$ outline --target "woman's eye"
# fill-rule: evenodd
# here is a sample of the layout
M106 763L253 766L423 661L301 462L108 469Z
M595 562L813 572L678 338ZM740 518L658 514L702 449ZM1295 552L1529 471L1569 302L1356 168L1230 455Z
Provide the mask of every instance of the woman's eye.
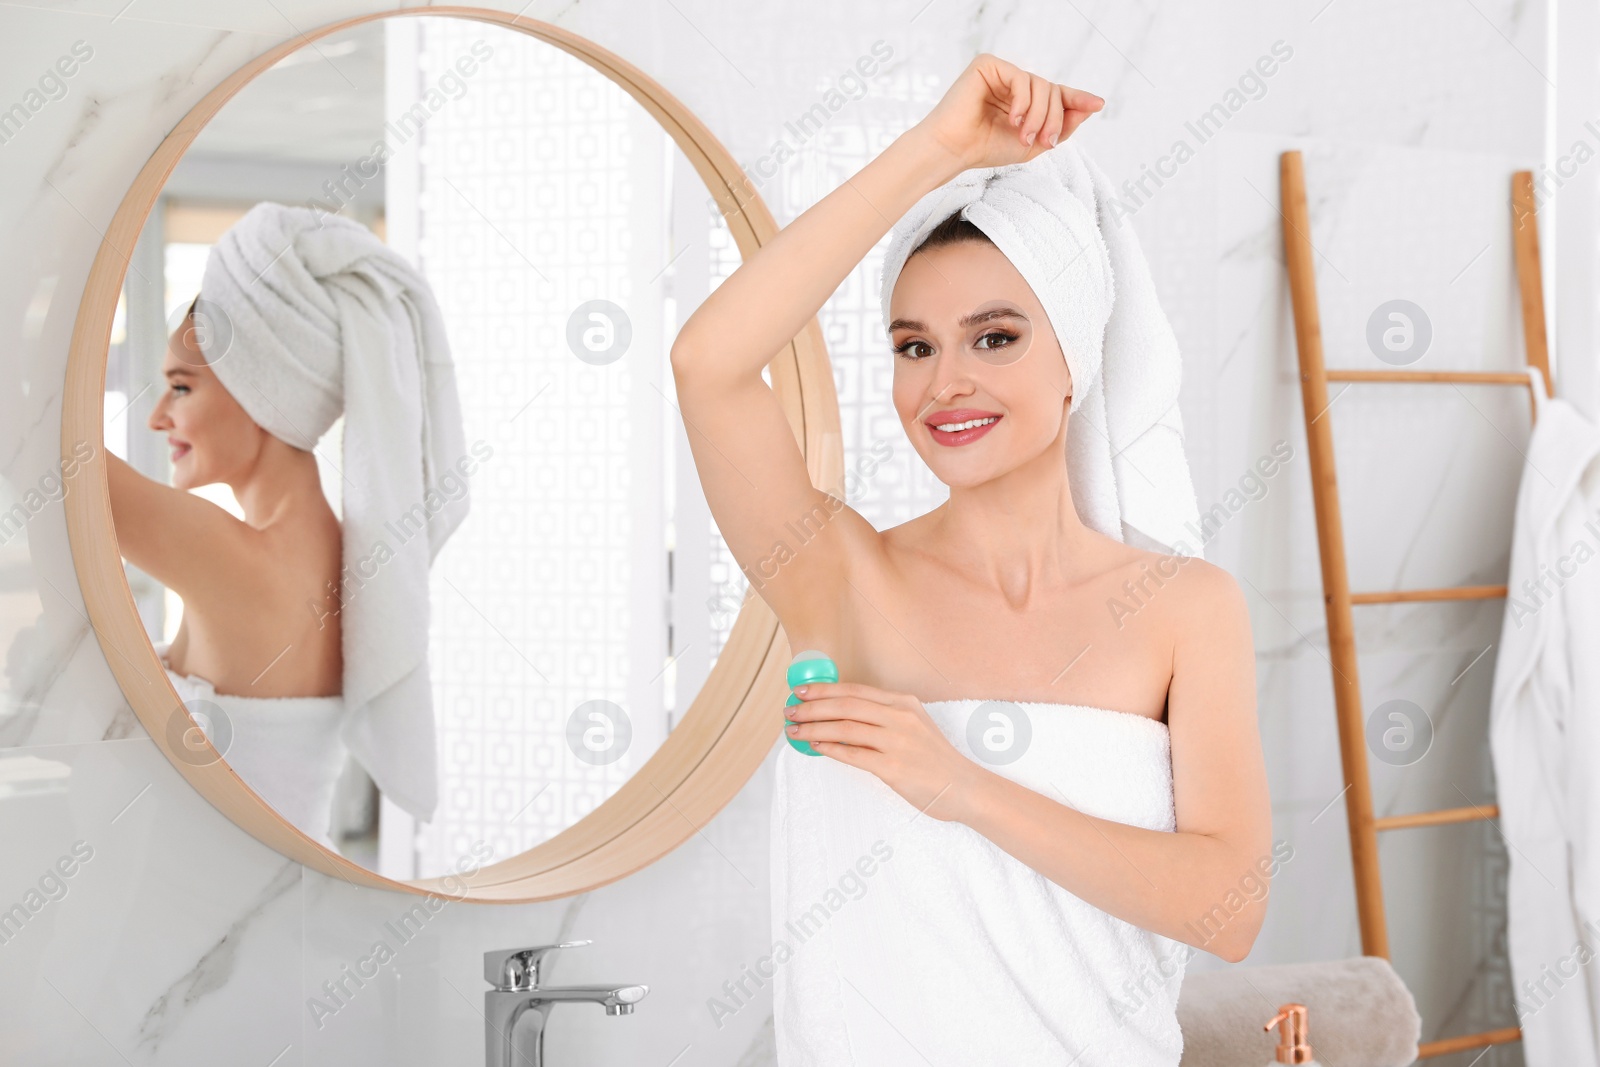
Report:
M908 354L910 349L917 348L924 348L928 347L925 342L919 341L908 341L895 349L896 354L908 359L915 360L922 358L927 358L924 356L917 356Z
M1017 340L1017 335L1002 331L992 331L979 338L979 346L985 348L990 348L1001 347L998 345L984 345L982 342L992 339L998 339L1008 344Z
M188 391L188 386L176 384L171 387L171 391L176 395L186 395Z

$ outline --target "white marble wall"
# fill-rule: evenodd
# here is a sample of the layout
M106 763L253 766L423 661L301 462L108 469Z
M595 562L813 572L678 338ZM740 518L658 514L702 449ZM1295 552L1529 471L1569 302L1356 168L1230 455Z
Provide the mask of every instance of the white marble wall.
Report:
M1277 200L1278 153L1305 151L1327 355L1333 366L1376 366L1363 335L1372 308L1399 296L1423 306L1435 329L1427 366L1512 368L1522 359L1507 220L1510 172L1541 166L1554 87L1594 77L1546 62L1558 3L1386 4L1371 0L1297 2L901 4L533 3L525 13L590 37L642 66L697 111L748 167L784 140L798 155L759 184L781 222L791 219L922 114L977 49L1104 95L1109 106L1078 135L1112 176L1134 180L1184 139L1195 153L1139 207L1135 222L1186 354L1184 413L1202 509L1220 500L1280 440L1295 457L1229 520L1205 554L1237 575L1251 600L1276 836L1294 844L1250 964L1358 954L1318 565ZM554 959L558 980L647 982L652 991L633 1017L559 1011L546 1043L551 1063L771 1064L771 996L762 991L719 1026L707 1005L768 947L765 836L771 760L730 807L659 865L584 897L533 906L449 905L335 1016L318 1026L306 1004L416 898L358 889L302 869L238 831L184 784L127 711L82 610L59 503L49 502L0 552L0 642L7 650L0 730L0 909L22 900L64 856L74 873L0 953L0 1064L472 1064L482 1052L480 951L503 945L591 937L595 944ZM59 458L60 398L68 338L99 235L139 165L200 95L248 58L304 29L371 7L352 3L86 0L0 7L0 107L11 106L79 39L94 55L0 152L0 505L34 487ZM1522 396L1485 390L1357 388L1333 409L1353 580L1358 589L1502 581L1527 414ZM1396 836L1384 845L1393 957L1424 1010L1424 1038L1513 1023L1505 975L1498 836L1483 825ZM1500 604L1358 610L1367 706L1404 696L1429 709L1439 732L1429 756L1411 768L1373 767L1380 813L1457 805L1493 795L1484 732ZM875 257L822 313L837 365L852 461L880 434L896 453L855 504L885 525L937 501L884 404L887 353L874 336ZM818 136L798 136L790 123L880 38L894 54L866 97L846 103ZM1186 124L1216 103L1281 39L1294 51L1204 144ZM1593 234L1564 230L1561 262L1579 265L1546 283L1552 308L1586 307ZM1596 376L1585 359L1557 378L1588 395ZM1485 1065L1520 1062L1514 1046L1487 1054Z

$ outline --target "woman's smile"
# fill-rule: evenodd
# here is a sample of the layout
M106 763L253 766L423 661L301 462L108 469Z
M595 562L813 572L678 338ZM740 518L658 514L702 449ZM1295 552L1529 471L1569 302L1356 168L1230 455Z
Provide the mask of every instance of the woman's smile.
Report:
M938 412L924 420L931 436L935 442L945 446L956 447L968 444L986 435L1004 417L996 413L971 409L956 409Z

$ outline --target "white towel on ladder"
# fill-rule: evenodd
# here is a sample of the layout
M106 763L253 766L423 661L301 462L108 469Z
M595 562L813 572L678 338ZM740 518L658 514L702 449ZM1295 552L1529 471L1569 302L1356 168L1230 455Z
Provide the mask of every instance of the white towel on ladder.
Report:
M1600 824L1600 558L1600 429L1567 401L1544 398L1542 386L1535 389L1537 413L1517 500L1507 600L1491 697L1490 738L1501 829L1509 846L1507 898L1510 960L1525 1061L1531 1067L1568 1067L1600 1064Z

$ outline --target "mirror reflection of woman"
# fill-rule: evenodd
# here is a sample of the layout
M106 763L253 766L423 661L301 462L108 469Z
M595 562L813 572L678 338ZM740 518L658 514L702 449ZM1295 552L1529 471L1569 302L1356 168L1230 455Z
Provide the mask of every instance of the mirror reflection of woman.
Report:
M362 224L312 209L262 202L225 232L208 257L201 292L169 339L162 366L163 389L147 423L171 447L172 485L161 484L110 456L109 483L114 524L123 556L182 597L184 613L173 641L156 648L181 699L229 765L285 819L329 848L332 793L347 756L354 756L389 799L419 820L430 820L437 803L435 740L427 659L428 571L437 552L468 511L461 414L442 317L426 280ZM227 484L244 515L242 519L187 490ZM318 451L340 477L341 519L324 493ZM337 460L318 444L341 415L343 448Z
M779 744L773 802L773 926L775 1027L780 1064L1075 1063L1082 1067L1176 1067L1183 1046L1175 1009L1186 958L1198 948L1233 962L1246 956L1264 919L1271 821L1256 713L1248 606L1234 578L1195 554L1201 532L1177 414L1179 354L1128 220L1115 218L1117 189L1068 138L1104 101L984 54L965 69L930 114L745 261L686 321L671 352L678 400L711 511L733 554L783 626L791 653L817 649L836 661L841 681L804 686L784 713L818 757ZM881 295L895 412L914 452L949 489L948 501L886 531L812 484L790 424L761 373L892 227Z
M341 563L340 522L322 487L315 454L287 444L256 423L222 384L203 357L192 307L170 338L161 369L163 389L150 414L147 428L165 436L170 449L171 485L147 477L109 453L111 503L122 556L182 598L181 624L162 658L175 672L207 678L219 693L256 697L337 697L342 690L342 658L337 594ZM188 489L224 483L239 503L243 519Z

